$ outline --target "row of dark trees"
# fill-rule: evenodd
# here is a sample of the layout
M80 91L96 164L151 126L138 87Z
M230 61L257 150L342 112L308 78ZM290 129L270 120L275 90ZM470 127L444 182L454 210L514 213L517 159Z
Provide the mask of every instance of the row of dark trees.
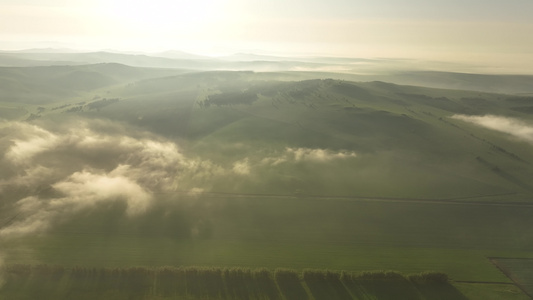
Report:
M299 299L308 299L311 293L315 299L357 299L356 292L374 286L387 289L395 285L412 286L427 284L448 284L448 278L445 273L429 272L406 276L396 272L386 271L355 273L341 271L307 270L300 272L288 269L211 268L201 267L171 267L149 268L140 267L122 268L89 268L83 267L65 268L61 266L37 265L17 265L5 265L5 287L0 292L0 298L3 290L12 291L23 290L42 299L68 299L90 297L101 299L109 298L118 299L146 299L152 297L175 299Z
M198 104L203 108L207 108L212 105L221 106L231 105L246 104L250 105L259 98L255 92L246 91L244 92L228 92L220 94L214 94L209 96L203 101Z

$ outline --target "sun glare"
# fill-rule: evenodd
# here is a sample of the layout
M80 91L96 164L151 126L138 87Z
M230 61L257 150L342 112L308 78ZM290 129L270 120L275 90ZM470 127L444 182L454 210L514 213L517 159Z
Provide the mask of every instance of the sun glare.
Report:
M207 27L215 22L220 18L221 8L217 2L212 0L196 1L171 1L167 0L145 1L122 1L114 1L103 4L106 7L107 17L113 19L112 21L130 31L134 30L141 34L158 32L165 33L172 33L184 35L192 35L200 33Z

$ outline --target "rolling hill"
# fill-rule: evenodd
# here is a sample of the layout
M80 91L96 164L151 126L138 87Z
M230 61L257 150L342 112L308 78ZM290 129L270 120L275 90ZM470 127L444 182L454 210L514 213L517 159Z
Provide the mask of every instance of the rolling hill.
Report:
M71 279L73 275L112 272L110 268L132 268L126 271L157 275L166 266L232 268L290 268L300 272L307 269L329 269L356 272L393 269L408 275L430 270L447 273L452 282L445 287L452 299L527 298L492 262L496 258L532 258L533 135L532 96L467 90L474 86L494 85L496 77L452 75L449 84L467 89L441 89L376 81L351 81L346 74L324 78L329 73L226 71L199 71L134 67L112 63L76 66L0 67L0 253L6 262L7 293L17 293L18 285L34 285L38 270L56 270L39 264L58 265L63 278L49 284L55 295L75 289L69 284L89 284L93 275ZM435 293L435 287L414 284L396 276L421 299ZM294 286L309 289L303 294L323 295L328 294L295 275ZM390 299L391 295L378 292L391 282L367 281L382 287L363 297ZM506 87L527 85L527 77L504 77ZM438 82L444 74L436 74L430 81ZM341 292L349 285L339 282ZM276 280L279 290L284 283Z

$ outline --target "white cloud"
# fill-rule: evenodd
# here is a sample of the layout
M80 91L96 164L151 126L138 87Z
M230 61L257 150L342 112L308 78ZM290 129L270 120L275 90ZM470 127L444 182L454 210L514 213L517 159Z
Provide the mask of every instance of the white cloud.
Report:
M234 162L227 167L223 167L209 160L187 157L173 142L145 133L135 132L129 133L117 124L98 121L84 121L68 125L66 131L48 129L28 124L14 123L6 131L6 136L0 139L5 150L4 160L0 160L0 167L5 167L16 171L3 173L4 179L0 179L1 186L17 187L22 199L13 199L14 203L9 204L20 212L15 222L0 230L0 236L11 236L46 231L56 224L70 219L80 213L107 203L119 201L125 204L125 212L129 217L141 214L152 206L156 193L189 192L187 195L198 195L232 175L248 175L253 173L255 167L263 167L292 162L316 162L320 163L356 157L356 153L347 151L334 151L329 149L297 148L287 148L282 151L258 161L246 157Z
M15 222L8 226L0 229L0 235L9 236L44 231L82 211L95 207L105 202L121 201L126 204L126 214L130 216L138 215L150 208L155 193L175 192L183 181L189 180L188 184L199 189L208 184L195 185L197 182L204 183L215 177L228 172L212 162L194 158L187 158L174 143L146 133L135 132L135 137L113 124L80 122L64 132L21 123L12 123L6 131L8 136L1 138L6 146L4 159L0 161L0 171L9 169L14 171L5 173L0 181L2 187L14 187L24 191L24 198L17 200L13 207L21 213Z
M344 159L356 157L358 155L354 152L348 151L340 151L336 152L332 150L326 149L314 148L286 148L282 154L278 156L264 158L261 163L272 165L276 165L287 162L294 161L304 161L325 162L338 159Z
M20 123L15 123L11 128L12 131L23 135L20 137L12 140L13 145L5 155L6 158L18 164L22 164L27 162L36 155L42 152L53 148L60 142L58 137L50 132L36 126Z
M11 144L6 151L4 158L23 174L16 178L11 178L11 184L14 181L32 183L43 176L45 171L54 170L52 175L59 176L65 176L70 175L77 164L90 168L97 168L103 166L109 169L123 166L114 172L128 172L127 177L139 182L151 189L168 191L174 188L174 179L179 171L189 167L192 163L182 154L174 143L166 141L159 141L152 138L136 138L120 134L101 133L92 129L89 124L82 122L65 133L53 133L42 128L32 125L17 123L10 126L10 134ZM70 173L60 174L68 170ZM79 167L76 171L82 171Z
M102 174L95 174L88 171L74 173L66 179L51 186L63 196L46 200L37 196L30 196L18 201L17 205L24 218L15 222L11 225L0 230L0 236L6 236L22 234L26 234L48 230L55 222L59 222L81 211L92 208L104 202L115 201L124 201L127 205L126 213L130 216L137 215L147 210L150 204L152 197L148 191L130 179L120 175Z
M251 174L250 173L250 165L247 158L243 159L243 160L235 162L232 169L236 174L245 175Z
M69 205L74 204L76 209L93 206L99 202L118 199L126 202L128 206L126 211L130 215L135 215L144 212L147 208L151 199L150 194L141 186L125 176L118 175L113 173L100 175L84 171L75 173L66 180L53 185L53 188L65 195L63 198L55 199L50 202L50 207Z
M533 124L529 124L519 119L508 117L499 116L491 115L477 116L461 115L453 115L452 118L475 124L489 129L509 134L518 139L531 143L533 143Z
M319 161L327 161L335 159L342 159L352 157L356 157L356 154L353 152L348 152L344 151L336 152L326 149L321 149L299 148L287 148L286 150L289 154L293 156L296 161L304 160Z

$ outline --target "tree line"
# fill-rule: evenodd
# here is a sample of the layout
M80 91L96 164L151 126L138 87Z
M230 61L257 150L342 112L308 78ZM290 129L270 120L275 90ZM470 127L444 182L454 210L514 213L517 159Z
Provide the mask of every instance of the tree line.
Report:
M313 299L360 299L356 292L366 289L366 293L378 292L378 288L385 289L400 285L403 289L424 285L449 285L447 274L437 272L429 272L407 275L391 271L379 271L358 273L342 271L320 270L308 270L298 271L290 269L211 268L207 267L165 267L153 268L139 267L117 268L100 268L78 267L66 268L62 266L13 264L4 266L4 286L0 290L0 296L16 298L21 293L37 299L183 299L310 299L312 294Z

